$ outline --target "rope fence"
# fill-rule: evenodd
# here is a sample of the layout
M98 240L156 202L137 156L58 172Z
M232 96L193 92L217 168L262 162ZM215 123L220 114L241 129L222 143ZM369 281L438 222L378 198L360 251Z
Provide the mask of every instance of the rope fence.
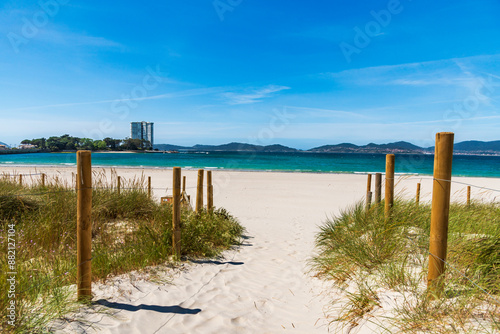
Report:
M138 180L135 178L128 181L131 186L122 187L122 178L115 174L116 180L112 176L111 181L103 186L103 177L92 182L92 167L90 163L90 152L81 151L77 153L78 160L87 161L77 164L78 172L76 176L72 173L72 182L68 184L67 180L63 177L54 177L52 182L47 182L47 175L43 173L19 174L9 175L5 173L0 176L0 180L7 181L12 176L19 179L19 183L15 181L8 181L13 184L18 185L23 189L22 193L13 193L20 188L6 189L6 193L0 196L1 199L6 197L17 198L60 194L77 193L77 199L77 264L57 275L46 279L38 283L16 292L16 294L24 294L34 289L39 289L58 280L68 274L74 275L76 269L78 301L91 300L91 263L100 258L110 253L114 254L125 249L125 245L104 251L100 254L92 254L91 246L92 242L92 221L90 220L92 208L92 191L107 191L116 192L119 196L121 190L143 191L148 193L150 199L152 190L168 192L170 187L162 188L151 186L151 177L147 177L147 187L144 178ZM197 214L203 207L203 178L199 179L196 187L186 187L186 180L184 176L182 194L180 190L180 168L174 168L173 207L173 243L175 258L180 261L181 238L180 203L186 203L190 197L186 194L186 190L196 189L198 195L196 200ZM212 210L213 200L213 190L211 175L209 170L207 182L207 210ZM22 183L22 176L31 177L31 182ZM11 266L11 274L16 274L17 268ZM33 176L42 176L41 181L33 180ZM6 225L12 230L16 224L14 220L12 225ZM199 175L203 176L205 170L199 170ZM127 180L123 179L123 184L127 185ZM19 247L16 240L15 251ZM31 189L31 192L27 192L26 188ZM161 204L163 200L166 197L161 197ZM64 186L66 189L57 189ZM51 186L57 188L50 190ZM2 236L2 240L8 240Z
M437 179L430 176L414 177L412 174L412 177L405 177L405 175L399 175L399 177L395 178L384 178L387 180L396 180L400 181L415 180L427 180L431 181L435 180L440 181L452 183L468 186L482 190L486 190L496 192L500 192L500 189L496 189L483 186L476 185L471 183L456 181L455 180ZM384 172L380 174L384 175ZM371 174L366 174L369 175L373 175Z
M421 180L433 181L430 233L429 239L430 245L428 249L424 249L415 243L412 238L408 237L419 249L429 256L427 289L431 296L440 298L443 292L444 283L440 279L444 273L445 267L449 267L454 274L463 279L469 284L482 292L491 299L491 301L500 306L500 300L490 291L481 286L479 282L472 279L460 271L457 266L446 260L447 253L449 208L451 200L450 196L452 183L467 186L467 205L470 205L471 188L494 192L500 192L500 190L491 187L478 185L468 182L456 181L452 179L451 169L453 153L453 133L437 133L436 138L436 152L434 170L434 175L429 177L423 176L416 177L412 175L399 175L399 181L419 180L415 201L418 207L420 198ZM393 202L394 182L395 178L394 171L394 155L388 154L386 159L385 188L385 221L392 218L391 214ZM368 174L368 180L366 200L366 211L370 211L371 201L371 174ZM473 313L470 317L477 320ZM378 179L382 173L376 173ZM481 322L477 322L482 326Z

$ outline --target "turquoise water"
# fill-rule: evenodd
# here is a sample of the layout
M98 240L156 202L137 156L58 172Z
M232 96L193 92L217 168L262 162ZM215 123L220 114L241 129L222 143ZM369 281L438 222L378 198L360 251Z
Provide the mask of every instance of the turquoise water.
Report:
M196 169L201 168L265 171L344 173L385 172L385 154L349 154L335 153L331 154L317 153L255 153L233 152L210 152L208 153L184 153L174 154L152 153L92 153L93 166L140 167L167 168L177 166ZM500 156L470 156L456 155L453 161L453 176L500 177ZM76 164L76 153L39 153L35 154L0 155L0 166L18 166L33 165L46 166L50 165L59 166L71 166ZM407 174L432 175L433 171L433 155L396 155L396 173Z

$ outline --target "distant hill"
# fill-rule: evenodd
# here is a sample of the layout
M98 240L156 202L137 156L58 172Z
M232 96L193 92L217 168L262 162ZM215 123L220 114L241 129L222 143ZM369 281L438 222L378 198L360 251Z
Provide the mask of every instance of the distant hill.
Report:
M474 154L495 155L500 155L500 141L492 141L488 142L480 141L463 141L465 142L455 143L454 146L454 154ZM434 146L426 148L426 151L432 153L434 152Z
M305 152L318 153L378 153L382 154L397 153L416 154L433 153L434 147L423 148L405 141L393 142L395 143L381 144L370 143L366 145L359 146L351 143L344 143L333 145L325 145L307 150ZM303 152L304 151L277 144L265 146L233 142L228 144L218 145L203 145L199 144L191 147L166 144L157 144L153 147L163 151L176 151L199 152L219 151L246 152ZM477 141L466 141L454 144L454 154L477 154L500 155L500 140L487 142Z
M454 150L457 152L468 153L466 152L485 153L500 153L500 140L498 141L492 141L488 142L478 141L467 141L458 143L454 145Z
M327 145L314 148L308 150L309 152L320 153L423 153L424 149L420 147L404 141L394 142L396 143L382 144L378 144L370 143L366 145L362 146L358 146L353 144L348 143L344 143L336 145Z
M180 146L176 145L166 144L154 144L154 148L163 151L184 151L192 149L191 147Z
M204 151L202 152L213 151L228 151L237 152L241 151L246 152L295 152L299 150L281 145L271 145L265 146L249 144L233 142L228 144L218 145L202 145L198 144L191 147L179 146L167 144L157 144L153 146L159 150L172 151L174 150L179 151L188 151L197 152Z

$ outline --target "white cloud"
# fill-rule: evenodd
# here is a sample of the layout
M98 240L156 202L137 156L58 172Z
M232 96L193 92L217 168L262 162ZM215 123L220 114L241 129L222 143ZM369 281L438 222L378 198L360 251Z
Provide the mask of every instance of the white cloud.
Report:
M319 108L306 107L290 106L284 106L288 110L293 109L301 111L301 116L306 116L311 119L318 118L340 118L344 119L349 118L364 119L368 119L368 117L358 113L348 111L327 109Z
M482 76L478 73L482 67L483 63L492 63L500 60L500 54L493 55L485 55L469 57L445 59L432 61L387 65L346 70L333 73L324 73L320 76L331 78L338 82L357 85L395 85L418 86L443 85L469 87L473 86L475 88Z
M290 89L290 87L273 85L269 85L265 87L248 89L243 92L227 92L222 94L223 98L227 100L227 104L233 105L248 104L260 102L264 99L272 96L273 94L281 91Z
M87 34L76 33L62 30L44 29L37 37L41 40L45 42L67 46L83 46L105 48L117 48L124 49L125 47L121 44L117 42L107 39L103 37L86 35Z

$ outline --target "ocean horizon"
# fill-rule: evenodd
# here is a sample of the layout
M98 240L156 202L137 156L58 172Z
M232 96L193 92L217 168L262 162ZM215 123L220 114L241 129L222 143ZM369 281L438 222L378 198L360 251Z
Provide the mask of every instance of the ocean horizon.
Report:
M92 154L92 166L99 167L171 168L177 166L188 169L236 170L249 171L320 173L385 173L385 154L345 153L306 153L302 152L284 153L226 152L170 153L96 152ZM500 156L488 156L454 155L453 162L453 176L484 177L500 177ZM76 166L76 155L73 151L69 153L41 153L0 155L0 166L4 167L47 166ZM426 154L396 154L395 172L399 174L424 175L433 175L433 169L434 155Z

